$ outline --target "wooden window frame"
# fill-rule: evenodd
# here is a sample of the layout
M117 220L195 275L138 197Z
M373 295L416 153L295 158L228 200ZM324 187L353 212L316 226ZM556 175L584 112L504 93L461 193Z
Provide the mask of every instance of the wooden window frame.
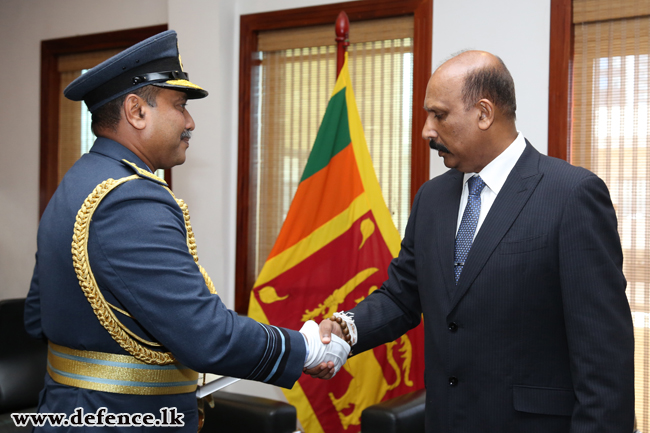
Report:
M574 34L575 24L573 24L573 0L551 0L549 88L548 143L548 155L570 161L572 109L570 96L572 91L572 84L571 80L574 56Z
M102 33L48 40L41 41L41 88L40 131L40 172L39 195L39 220L58 185L58 161L59 111L60 99L62 95L58 70L58 57L62 55L112 49L128 48L136 43L161 32L167 30L167 24L154 26ZM171 188L171 170L165 170L165 178Z
M351 22L407 15L414 15L413 74L413 95L411 169L411 204L419 187L429 179L429 148L421 137L420 126L426 122L426 113L417 101L424 98L427 83L431 74L433 0L360 0L326 5L246 15L241 15L240 24L239 95L237 213L236 263L235 284L235 310L240 314L247 314L251 288L246 280L248 264L247 260L249 206L250 132L251 72L253 53L257 50L257 36L259 31L328 24L332 24L332 42L334 43L334 24L340 11L345 11Z
M569 153L571 120L570 93L570 81L573 59L574 42L573 37L572 8L572 0L551 0L550 37L549 82L548 140L548 155L568 161Z

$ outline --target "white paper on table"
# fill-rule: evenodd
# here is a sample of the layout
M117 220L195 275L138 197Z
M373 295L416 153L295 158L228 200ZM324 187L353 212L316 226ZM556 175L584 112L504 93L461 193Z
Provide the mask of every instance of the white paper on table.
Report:
M196 393L197 398L201 398L213 393L219 390L240 380L239 378L230 377L226 376L219 376L218 378L205 384L206 385L198 386Z

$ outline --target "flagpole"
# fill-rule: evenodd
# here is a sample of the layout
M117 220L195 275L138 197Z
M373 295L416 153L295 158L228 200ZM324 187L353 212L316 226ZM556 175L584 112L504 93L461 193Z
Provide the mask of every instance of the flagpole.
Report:
M336 20L335 26L337 49L337 72L336 76L338 77L343 66L345 59L345 53L349 44L349 20L347 14L343 11L341 11L338 16Z

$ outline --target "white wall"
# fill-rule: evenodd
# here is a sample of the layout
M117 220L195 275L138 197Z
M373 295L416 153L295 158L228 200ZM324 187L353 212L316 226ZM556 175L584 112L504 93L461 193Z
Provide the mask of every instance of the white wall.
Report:
M0 299L25 296L32 272L38 216L40 41L50 39L166 23L179 32L179 43L185 67L194 81L210 91L208 99L191 101L189 109L197 124L188 154L187 162L173 171L174 192L189 204L200 260L212 277L225 303L232 307L234 303L234 274L235 260L239 23L239 15L329 3L334 0L275 0L271 6L267 0L214 1L210 0L113 0L109 2L90 2L86 0L1 0L0 7L0 52L5 68L0 84L0 156L0 202L5 207L0 214ZM433 33L433 68L453 53L468 48L488 50L502 57L514 77L518 99L518 126L539 150L546 152L547 133L550 1L495 0L489 3L479 0L434 0ZM233 385L229 390L269 396L282 399L282 395L276 388L250 383ZM432 176L445 170L435 154L432 158ZM425 95L414 95L414 104L421 104Z
M517 99L517 127L541 153L547 153L549 54L550 28L550 1L493 0L489 2L483 2L479 0L434 0L433 35L433 50L432 57L434 69L453 54L466 49L473 49L489 51L501 57L513 76ZM445 171L444 165L435 152L431 154L431 171L432 177Z
M168 21L167 2L156 0L113 0L109 2L90 2L83 0L1 0L0 7L0 57L5 67L0 82L0 201L2 208L0 215L0 299L26 296L34 264L38 218L39 171L40 67L40 49L42 40L162 24Z

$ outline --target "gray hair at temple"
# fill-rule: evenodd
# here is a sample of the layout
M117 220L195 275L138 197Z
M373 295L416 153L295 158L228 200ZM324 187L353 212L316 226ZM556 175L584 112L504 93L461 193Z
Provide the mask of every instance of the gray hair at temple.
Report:
M466 76L462 91L462 95L466 110L468 110L481 99L486 99L492 102L503 114L508 120L516 120L516 102L514 82L510 73L502 60L498 56L499 64L496 66L478 67L468 72Z

